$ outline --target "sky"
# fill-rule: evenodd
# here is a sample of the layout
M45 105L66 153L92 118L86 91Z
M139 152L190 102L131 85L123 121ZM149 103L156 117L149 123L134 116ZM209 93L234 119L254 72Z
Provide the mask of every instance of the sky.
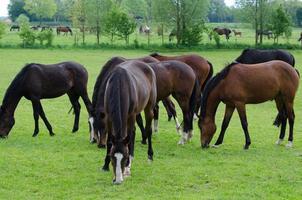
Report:
M9 0L0 0L0 16L8 16L7 7L8 3L9 5ZM231 6L234 5L235 0L224 0L227 6Z

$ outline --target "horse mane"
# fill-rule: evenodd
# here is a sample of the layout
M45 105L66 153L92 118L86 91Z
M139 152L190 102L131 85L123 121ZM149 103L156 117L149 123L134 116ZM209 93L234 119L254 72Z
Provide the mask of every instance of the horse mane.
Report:
M111 71L114 64L114 63L118 62L122 60L124 60L124 58L120 57L114 57L105 63L105 64L102 69L100 73L97 78L94 88L93 94L92 101L93 108L95 108L97 102L99 90L107 81L109 75Z
M160 54L156 52L152 53L149 55L152 57L160 56Z
M25 80L26 74L29 68L33 65L35 65L35 63L29 63L31 64L26 64L21 70L15 77L11 83L6 91L2 104L3 105L5 105L9 103L10 102L7 102L12 95L16 95L18 91L22 88L24 80Z
M204 118L206 113L207 100L211 92L220 82L222 80L227 76L230 70L234 65L238 64L239 63L235 61L230 64L229 64L225 67L218 73L212 78L209 80L205 86L202 96L201 101L201 117Z

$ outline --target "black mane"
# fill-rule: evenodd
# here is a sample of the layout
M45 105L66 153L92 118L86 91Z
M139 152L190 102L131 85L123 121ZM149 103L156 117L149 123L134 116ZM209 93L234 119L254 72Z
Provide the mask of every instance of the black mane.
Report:
M228 65L218 73L212 78L209 80L205 86L202 96L201 101L201 117L204 118L206 113L207 100L212 90L218 85L220 81L224 79L227 75L232 66L233 66L239 63L235 61Z
M157 52L153 52L155 53L150 54L151 57L160 56Z
M3 99L2 105L6 105L10 102L7 102L12 95L22 95L19 91L22 89L23 83L25 79L26 75L27 72L29 68L33 65L35 65L35 63L29 63L31 64L26 64L21 70L15 77L11 83L6 91L6 92Z

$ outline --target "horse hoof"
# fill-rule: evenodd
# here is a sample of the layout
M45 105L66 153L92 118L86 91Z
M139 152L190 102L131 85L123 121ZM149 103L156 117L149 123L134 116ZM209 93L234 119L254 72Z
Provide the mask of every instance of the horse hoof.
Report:
M107 148L106 147L106 145L102 144L98 145L98 148L103 149Z
M39 134L36 133L35 132L32 136L33 137L35 137Z
M97 142L96 139L93 139L89 141L91 142L89 143L93 144Z
M145 145L147 144L146 141L147 140L142 140L141 143Z
M293 144L290 140L286 146L286 148L292 148Z
M78 130L78 128L75 129L74 130L73 128L72 133L76 133Z
M212 148L219 148L221 146L219 145L214 144L213 146L212 144Z
M130 177L131 175L130 167L126 167L124 173L124 177Z
M56 135L54 133L50 133L51 138L52 137Z
M184 145L185 143L183 139L181 139L178 143L178 145Z
M149 155L148 156L148 161L152 161L151 162L153 161L153 156Z
M105 172L109 172L109 167L107 167L103 166L101 169L101 171Z
M244 145L244 150L248 150L249 149L249 145Z
M281 145L283 141L283 139L279 139L274 143L277 145Z

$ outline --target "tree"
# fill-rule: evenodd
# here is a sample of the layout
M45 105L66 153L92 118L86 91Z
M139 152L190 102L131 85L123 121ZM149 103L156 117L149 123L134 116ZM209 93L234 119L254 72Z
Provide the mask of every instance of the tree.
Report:
M291 23L289 15L287 15L282 5L280 5L273 14L272 19L272 29L274 36L274 41L278 43L278 37L285 33L288 38L291 34L291 30L290 27Z
M298 8L296 12L296 15L297 25L301 27L302 25L302 8Z
M74 1L72 0L55 0L55 2L57 6L57 10L54 16L54 20L57 21L68 21L71 15L71 10L74 3Z
M11 21L15 21L18 17L19 16L22 14L24 14L29 17L30 20L36 20L35 16L32 15L27 12L24 8L25 4L24 0L10 0L10 2L8 6L8 13L10 17L13 20Z
M210 3L209 9L208 18L210 22L222 22L226 21L226 20L228 13L228 8L224 2L224 0L211 0Z
M44 18L52 18L56 12L57 8L57 6L54 0L25 0L25 4L24 9L28 11L31 14L33 14L39 18L40 24L41 25L43 17Z
M6 25L5 23L0 21L0 40L2 38L5 33Z
M108 13L105 19L104 31L106 35L108 35L110 38L111 43L113 43L115 35L116 36L117 36L119 23L120 18L121 14L121 13L118 7L114 6Z
M16 22L19 24L21 31L18 33L23 42L23 47L30 46L34 45L35 41L35 33L30 28L29 18L26 15L22 14L16 19Z
M75 0L75 1L72 8L72 12L71 16L72 20L74 26L80 28L80 29L82 33L82 44L85 44L85 31L87 23L87 5L86 7L87 0Z
M97 38L97 44L100 44L100 36L102 27L105 20L105 18L112 5L112 2L109 0L89 0L87 3L87 16L88 22L91 28L95 29Z
M129 44L129 37L134 31L136 27L136 23L135 23L133 18L129 16L125 12L121 12L120 17L119 15L118 25L117 36L118 36L123 39L124 39L127 45Z

